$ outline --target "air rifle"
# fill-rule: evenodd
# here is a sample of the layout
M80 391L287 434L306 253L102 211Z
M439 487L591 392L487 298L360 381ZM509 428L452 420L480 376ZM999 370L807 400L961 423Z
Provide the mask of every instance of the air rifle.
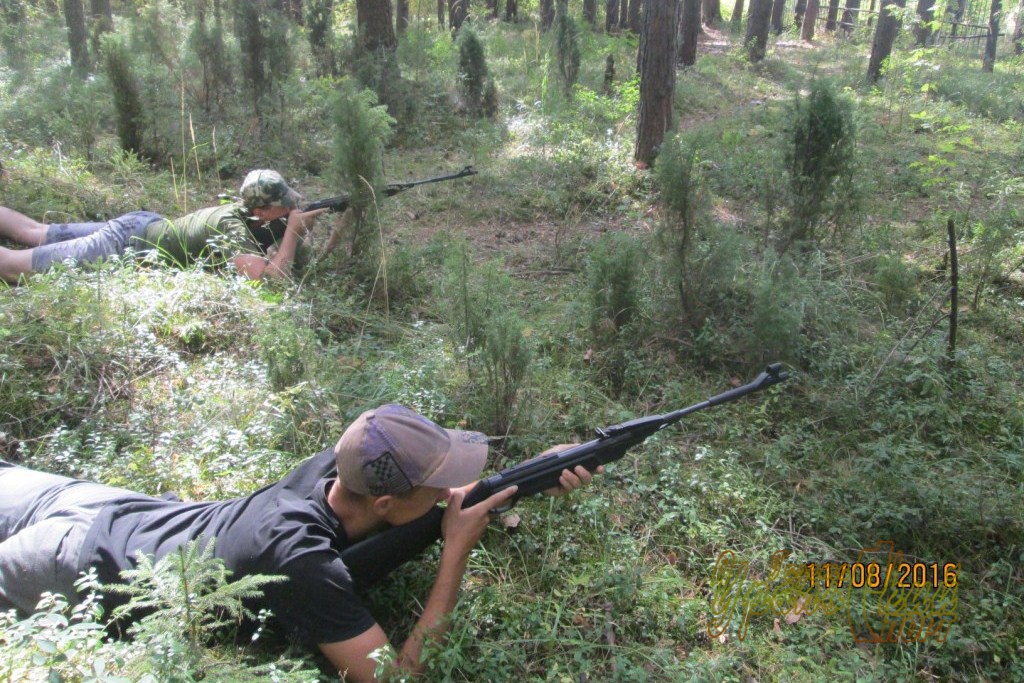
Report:
M518 499L559 486L559 477L562 471L581 465L592 472L600 466L622 458L628 449L642 443L649 437L694 412L735 400L786 380L788 376L779 362L770 365L751 382L719 394L691 406L672 412L644 417L596 430L596 438L562 451L540 456L509 468L478 482L465 497L461 507L470 507L511 486L519 487L508 505L494 512L502 512L510 508ZM394 527L353 545L342 552L342 558L356 583L361 586L370 585L404 562L416 555L440 537L443 508L436 507L425 515L410 523Z
M386 184L384 191L384 195L391 196L416 186L456 179L477 174L472 166L465 166L462 170L456 173L429 178L420 180ZM303 207L302 211L308 211L325 208L338 213L345 211L348 207L350 202L350 196L345 194L338 196L317 200Z

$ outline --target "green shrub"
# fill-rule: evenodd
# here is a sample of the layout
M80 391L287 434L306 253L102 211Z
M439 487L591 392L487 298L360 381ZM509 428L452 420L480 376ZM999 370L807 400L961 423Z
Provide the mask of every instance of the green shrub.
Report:
M619 395L625 385L627 368L641 339L633 320L638 319L641 307L640 283L646 244L625 233L614 232L606 235L597 242L590 254L587 263L588 293L592 363L611 388L613 395Z
M350 253L358 268L360 280L370 283L376 278L381 239L377 207L383 199L382 189L384 182L382 150L391 136L391 127L395 122L383 106L377 104L377 95L370 89L359 89L350 78L339 83L332 105L332 118L335 136L332 172L337 186L349 190L351 215L350 224L352 232Z
M466 109L475 116L493 116L497 109L497 91L493 81L489 74L484 48L476 33L470 27L463 27L460 31L457 39L459 51L459 89L463 97Z
M855 147L855 131L850 102L837 95L829 81L819 79L812 82L807 98L797 97L792 104L791 123L792 127L787 141L786 156L786 167L789 178L791 202L790 223L778 246L780 254L796 243L812 246L821 238L820 229L822 220L832 205L842 201L852 179Z

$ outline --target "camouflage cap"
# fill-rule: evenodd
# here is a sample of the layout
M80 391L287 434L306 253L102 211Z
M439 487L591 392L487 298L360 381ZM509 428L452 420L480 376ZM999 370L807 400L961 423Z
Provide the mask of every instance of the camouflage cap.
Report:
M243 181L240 192L245 207L250 209L269 206L281 206L294 209L303 196L288 186L281 175L274 170L258 169L250 172Z

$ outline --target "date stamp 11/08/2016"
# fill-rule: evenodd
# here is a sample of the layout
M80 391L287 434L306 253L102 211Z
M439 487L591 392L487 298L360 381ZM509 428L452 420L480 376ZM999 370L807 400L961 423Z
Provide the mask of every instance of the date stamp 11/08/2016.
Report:
M751 617L765 614L799 617L820 612L824 616L839 614L845 616L855 641L867 643L945 641L950 626L958 620L958 563L905 561L903 552L895 550L893 542L883 541L860 551L855 562L800 563L789 560L790 550L779 550L772 555L763 578L752 577L750 564L729 551L722 552L717 559L711 579L711 599L712 617L707 630L714 639L727 631L734 618L738 619L737 638L745 637Z

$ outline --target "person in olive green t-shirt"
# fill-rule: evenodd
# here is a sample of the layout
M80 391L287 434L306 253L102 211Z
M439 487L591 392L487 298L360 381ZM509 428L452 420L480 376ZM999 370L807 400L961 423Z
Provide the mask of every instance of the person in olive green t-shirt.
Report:
M250 172L242 183L240 202L205 208L172 221L150 211L137 211L100 223L42 224L8 208L0 207L0 236L30 247L19 251L0 247L0 278L14 284L23 276L44 271L68 258L87 263L122 254L130 247L139 252L154 253L164 260L183 267L199 261L215 266L231 263L247 278L257 280L265 276L284 277L295 263L297 250L315 218L326 210L302 211L297 207L301 198L276 171L262 169Z

